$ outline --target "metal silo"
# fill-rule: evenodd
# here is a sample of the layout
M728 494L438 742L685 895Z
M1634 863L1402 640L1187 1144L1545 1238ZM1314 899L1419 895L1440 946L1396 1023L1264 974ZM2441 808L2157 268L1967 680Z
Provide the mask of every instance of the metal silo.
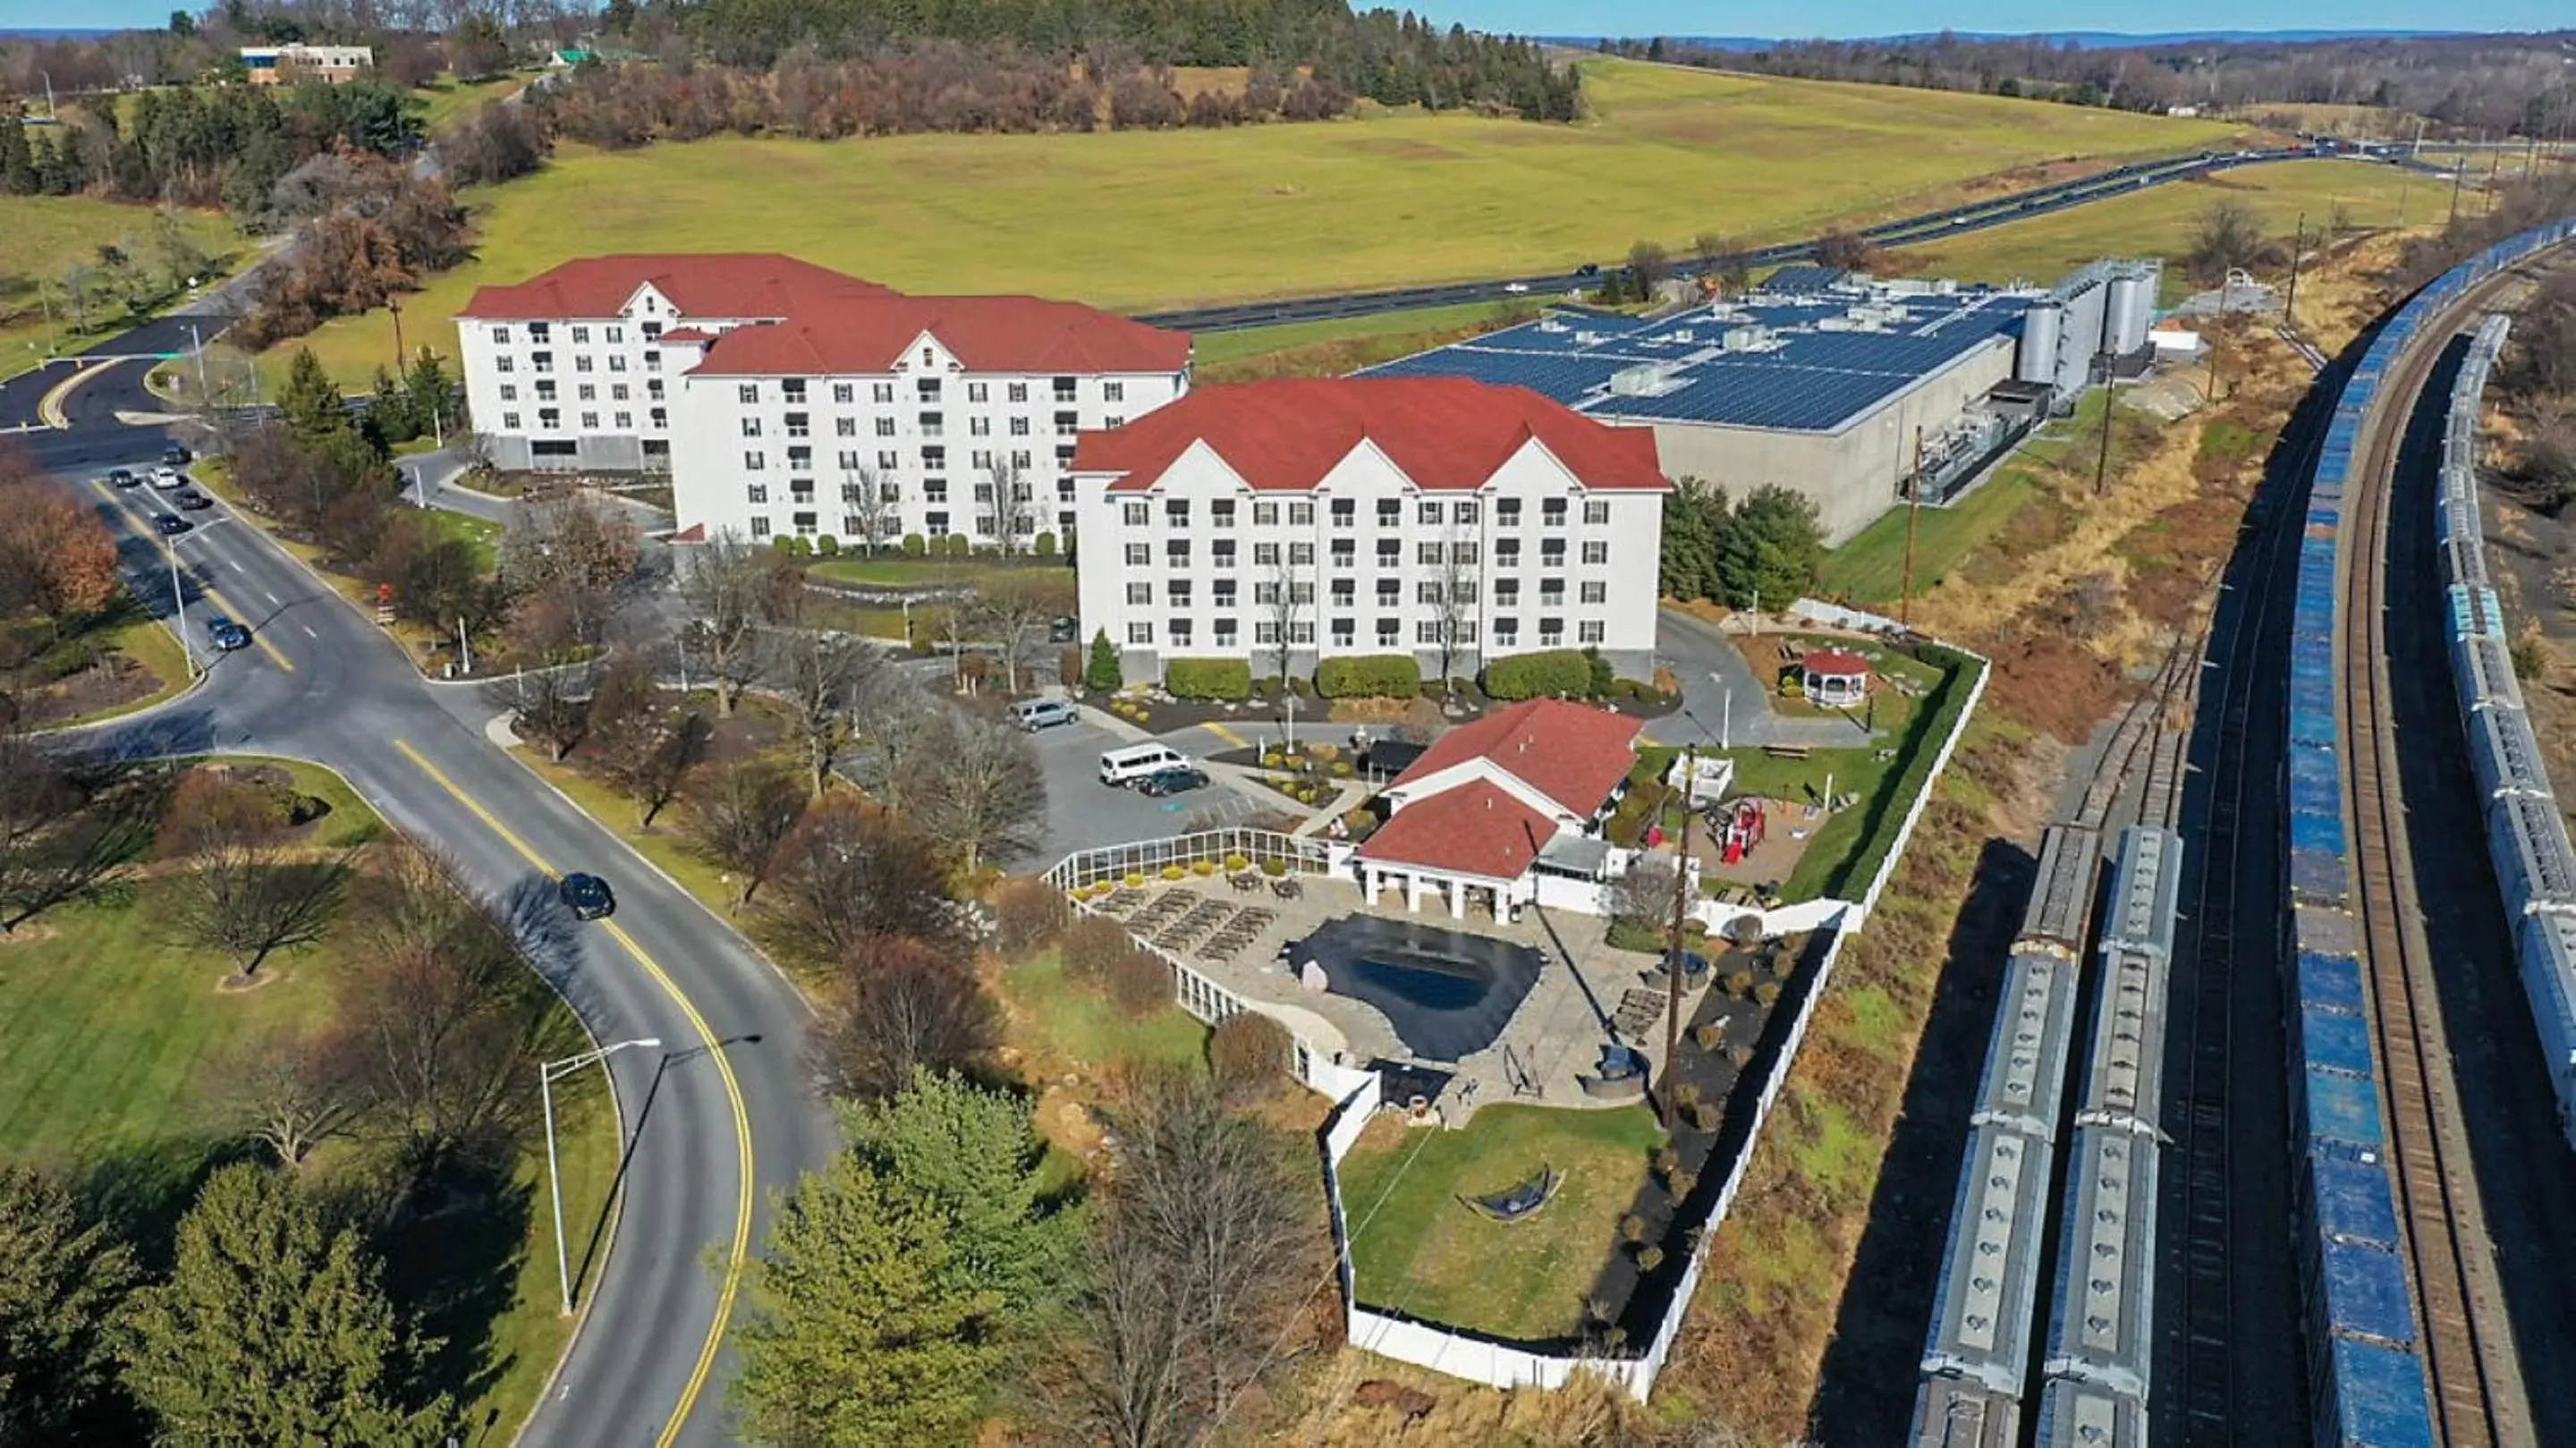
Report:
M2015 379L2027 383L2054 384L2057 373L2063 314L2063 307L2053 299L2034 300L2025 311L2019 352L2016 360Z
M2150 279L2139 270L2127 270L2110 280L2104 338L2105 349L2115 358L2131 357L2147 346L2153 302Z

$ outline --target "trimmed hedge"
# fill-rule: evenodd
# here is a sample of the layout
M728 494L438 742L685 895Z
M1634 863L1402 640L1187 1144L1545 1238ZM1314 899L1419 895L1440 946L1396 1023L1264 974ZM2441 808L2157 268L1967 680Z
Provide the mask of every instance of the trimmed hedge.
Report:
M1594 679L1590 661L1580 650L1563 649L1516 655L1495 661L1484 669L1484 691L1495 700L1516 701L1545 696L1587 697Z
M1235 702L1246 700L1251 696L1251 674L1249 661L1225 659L1173 659L1165 665L1163 685L1177 699Z
M1368 697L1410 698L1418 695L1422 683L1418 662L1410 655L1379 655L1328 659L1319 664L1315 678L1317 693L1328 699Z

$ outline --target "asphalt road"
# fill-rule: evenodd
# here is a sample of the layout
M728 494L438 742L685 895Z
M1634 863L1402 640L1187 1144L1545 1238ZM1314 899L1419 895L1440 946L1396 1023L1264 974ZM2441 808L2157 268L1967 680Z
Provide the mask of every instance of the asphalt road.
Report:
M220 505L179 543L192 644L202 650L204 613L221 610L253 628L256 647L213 658L206 682L177 702L85 734L98 748L126 755L243 751L287 754L335 767L398 827L454 856L472 887L512 906L539 966L602 1042L658 1036L664 1050L624 1052L610 1063L630 1144L614 1250L591 1264L583 1293L598 1315L580 1335L523 1442L545 1448L722 1443L722 1341L740 1255L762 1229L770 1193L827 1159L836 1138L798 1063L807 1011L796 993L731 930L483 735L485 709L473 687L427 684L381 632L247 522L224 522ZM162 439L153 429L87 427L43 436L45 461L82 485L118 532L131 586L150 608L170 614L168 557L146 530L151 490L119 493L90 481L107 468L155 459ZM579 868L613 880L620 908L607 922L575 924L554 903L551 875ZM592 1224L568 1224L578 1261ZM86 386L73 400L76 422L93 410Z

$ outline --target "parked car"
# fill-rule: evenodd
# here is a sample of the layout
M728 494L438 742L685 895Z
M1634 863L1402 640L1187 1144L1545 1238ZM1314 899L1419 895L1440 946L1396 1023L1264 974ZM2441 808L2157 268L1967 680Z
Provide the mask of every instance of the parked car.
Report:
M1071 702L1055 699L1035 699L1018 702L1011 706L1011 717L1016 726L1033 734L1047 728L1077 723L1078 712Z
M187 466L193 459L193 455L186 446L171 442L163 448L162 459L163 464L173 468Z
M1150 797L1161 798L1188 792L1204 787L1210 783L1210 778L1204 771L1192 766L1180 766L1160 770L1144 778L1136 787L1140 793Z
M116 468L106 474L105 481L119 489L130 489L139 485L141 480L134 472L125 468Z
M208 619L205 626L210 641L217 650L228 652L248 647L251 639L248 629L239 623L223 615L215 615Z
M1148 743L1106 751L1101 755L1099 777L1102 784L1114 786L1132 785L1153 774L1167 769L1187 767L1191 763L1185 754L1165 744Z
M174 537L192 531L194 525L186 519L174 514L165 514L156 515L152 522L157 532L164 537Z
M591 874L577 872L564 875L559 882L559 898L577 919L592 920L612 915L615 908L613 893L605 880Z
M166 466L154 468L151 475L151 484L154 488L166 490L179 488L185 485L187 479L174 468Z
M205 510L212 507L214 501L205 494L191 489L182 491L174 496L173 501L178 508L189 511Z

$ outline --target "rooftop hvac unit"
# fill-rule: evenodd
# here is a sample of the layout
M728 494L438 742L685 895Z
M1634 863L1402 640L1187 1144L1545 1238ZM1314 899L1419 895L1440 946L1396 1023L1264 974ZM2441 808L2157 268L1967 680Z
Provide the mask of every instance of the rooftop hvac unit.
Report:
M1837 333L1857 331L1858 325L1846 317L1829 317L1816 319L1813 325L1816 331Z
M1759 325L1742 325L1728 328L1721 338L1721 345L1729 352L1762 350L1772 344L1772 334L1769 328Z
M1569 330L1563 321L1551 316L1541 319L1536 326L1541 333L1561 334Z
M1666 334L1664 339L1676 343L1687 344L1696 341L1693 329L1688 327L1681 327Z
M1615 396L1655 396L1672 390L1679 384L1674 369L1669 363L1645 363L1622 369L1610 376L1609 391Z
M1596 345L1604 341L1604 334L1591 330L1578 330L1575 334L1575 341L1578 345L1589 346Z

